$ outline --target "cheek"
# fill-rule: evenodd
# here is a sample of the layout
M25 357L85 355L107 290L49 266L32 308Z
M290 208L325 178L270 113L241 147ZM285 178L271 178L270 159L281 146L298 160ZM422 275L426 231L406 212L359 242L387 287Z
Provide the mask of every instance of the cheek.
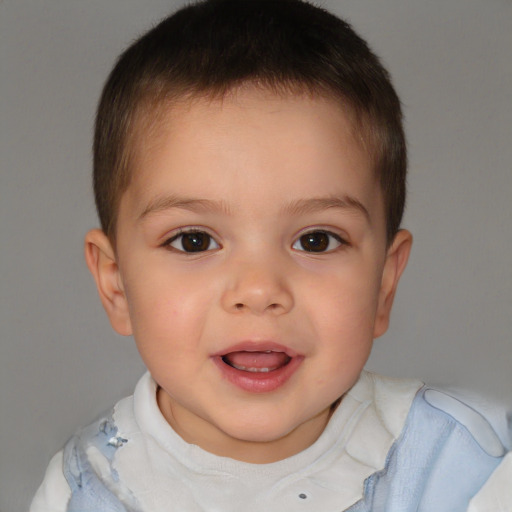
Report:
M333 272L315 286L313 282L309 288L309 305L316 313L312 316L317 319L318 327L323 330L328 329L334 334L345 335L351 334L356 340L373 332L373 326L377 308L380 284L375 272L364 268L353 267L344 271Z
M172 272L167 267L161 270L154 266L148 265L149 270L133 274L135 278L126 280L125 288L135 340L139 346L158 346L162 351L167 346L181 344L186 347L193 345L193 339L199 337L207 320L207 313L214 300L214 289L205 285L210 281L180 272Z

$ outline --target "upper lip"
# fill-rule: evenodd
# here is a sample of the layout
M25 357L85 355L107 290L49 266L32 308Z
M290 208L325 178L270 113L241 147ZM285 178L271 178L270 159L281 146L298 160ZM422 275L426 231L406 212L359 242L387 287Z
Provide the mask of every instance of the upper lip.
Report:
M298 352L291 348L282 344L270 341L252 341L248 340L237 343L229 347L212 354L212 357L222 357L230 353L237 352L265 352L267 351L280 352L284 353L291 358L301 355Z

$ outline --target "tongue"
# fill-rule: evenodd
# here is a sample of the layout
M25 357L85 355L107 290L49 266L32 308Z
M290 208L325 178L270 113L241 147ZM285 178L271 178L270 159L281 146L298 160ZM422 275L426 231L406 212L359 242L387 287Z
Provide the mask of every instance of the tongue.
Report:
M285 365L291 359L284 352L254 352L240 351L226 354L223 358L225 362L234 367L241 370L252 371L262 370L271 371L279 368Z

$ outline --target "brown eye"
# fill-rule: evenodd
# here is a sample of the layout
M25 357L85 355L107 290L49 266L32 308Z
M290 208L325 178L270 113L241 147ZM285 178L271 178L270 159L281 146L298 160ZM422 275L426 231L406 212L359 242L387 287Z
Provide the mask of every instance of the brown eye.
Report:
M293 249L309 252L318 253L331 251L340 246L343 242L341 238L335 234L320 230L307 233L301 236L293 245Z
M219 246L211 236L205 232L199 231L193 231L181 233L172 238L168 243L169 246L182 252L190 253L207 251L219 248Z

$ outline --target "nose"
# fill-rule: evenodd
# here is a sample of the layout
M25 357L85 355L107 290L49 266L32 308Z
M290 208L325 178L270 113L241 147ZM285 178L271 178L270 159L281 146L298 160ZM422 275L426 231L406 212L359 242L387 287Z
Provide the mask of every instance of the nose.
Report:
M234 313L251 312L258 315L267 314L281 315L290 311L294 304L293 296L287 282L286 271L274 262L247 262L232 263L228 272L230 276L222 297L222 306L227 312Z

